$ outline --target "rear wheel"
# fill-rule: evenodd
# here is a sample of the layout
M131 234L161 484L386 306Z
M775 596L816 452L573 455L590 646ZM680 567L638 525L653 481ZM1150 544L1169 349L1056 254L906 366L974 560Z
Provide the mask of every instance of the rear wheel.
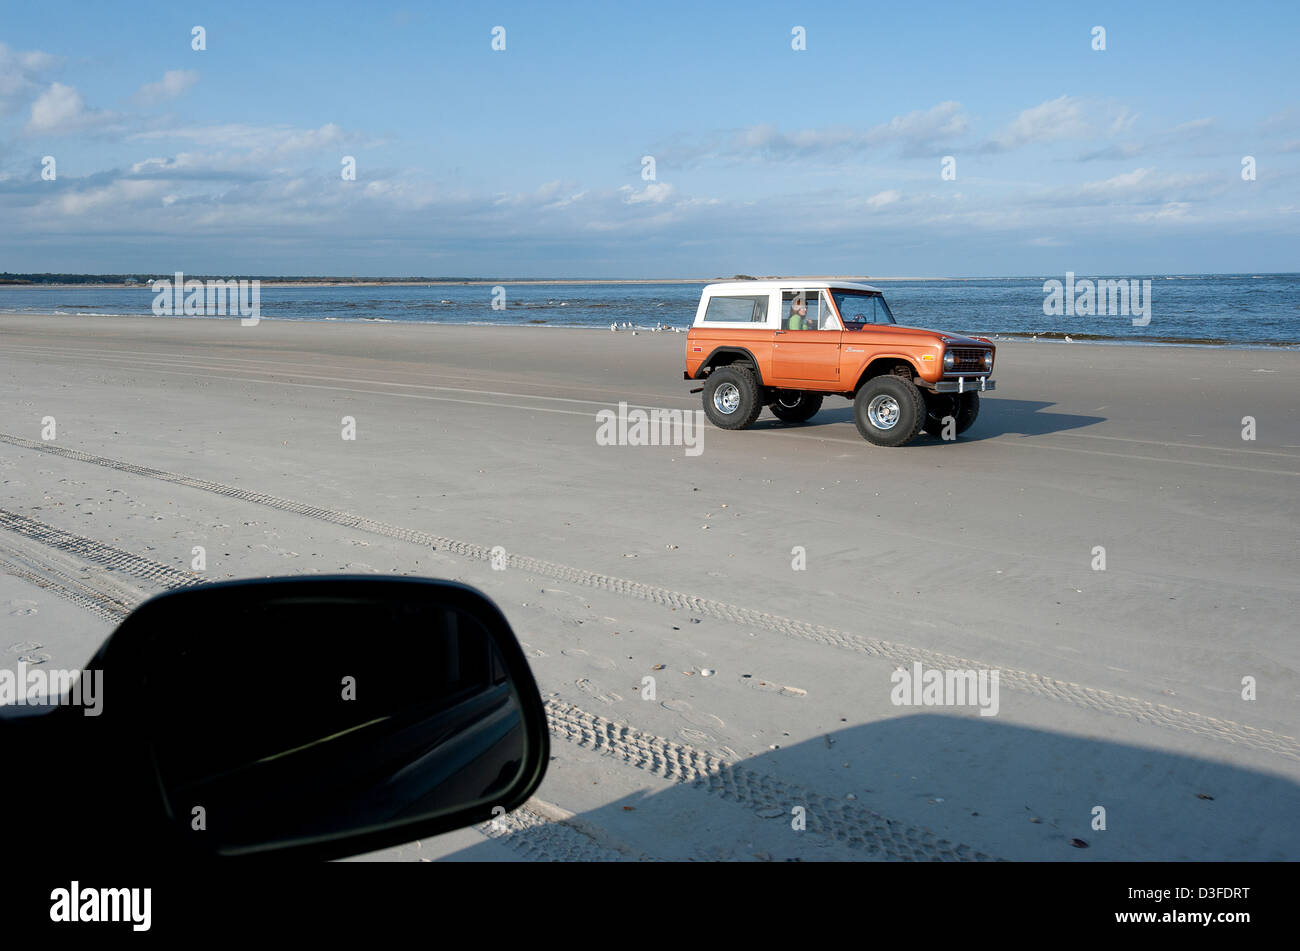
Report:
M813 417L822 408L823 394L814 392L781 390L777 391L769 407L777 418L789 423L802 423Z
M703 409L712 423L722 429L737 430L749 427L757 418L762 408L757 381L752 371L742 365L731 365L710 372L703 390Z
M931 435L942 438L945 418L951 416L954 421L954 435L959 435L968 430L978 417L980 406L979 395L975 392L960 394L924 394L927 414L924 430Z
M864 384L858 391L854 400L854 419L860 434L867 440L876 445L891 447L901 446L912 440L920 431L926 419L926 408L920 390L909 380L893 375L875 377Z

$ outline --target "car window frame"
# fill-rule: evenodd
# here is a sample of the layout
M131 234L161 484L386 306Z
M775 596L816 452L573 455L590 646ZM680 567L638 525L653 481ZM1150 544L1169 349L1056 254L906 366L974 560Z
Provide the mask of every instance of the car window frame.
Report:
M815 293L818 298L818 328L811 328L818 332L841 332L844 328L844 324L834 304L833 296L827 288L809 288L790 285L781 287L776 293L780 295L780 306L778 310L779 328L784 332L789 332L788 319L785 315L786 305L791 302L798 296L802 296L807 300ZM833 327L822 325L827 321L821 318L823 314L829 319L833 319L839 326ZM786 300L786 294L790 294L790 301Z
M886 315L890 318L889 322L883 323L873 322L864 324L860 327L849 329L847 320L841 315L841 326L845 332L858 332L868 327L879 327L898 326L897 321L882 292L877 290L868 291L849 288L837 288L832 290L838 290L846 295L863 296L878 299L884 310ZM835 305L838 310L838 301L835 301ZM832 292L831 296L834 301L834 296Z
M702 304L703 310L699 315L698 326L706 327L744 328L767 327L771 324L771 293L712 293ZM760 301L764 301L764 315L762 320L753 319L754 309L751 309L751 318L747 320L711 320L707 317L713 301L722 299L731 300L751 300L755 309Z

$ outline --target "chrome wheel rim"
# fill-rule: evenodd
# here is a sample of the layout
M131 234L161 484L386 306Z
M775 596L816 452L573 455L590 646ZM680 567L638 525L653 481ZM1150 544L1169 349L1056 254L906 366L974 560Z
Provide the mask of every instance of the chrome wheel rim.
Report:
M894 397L882 393L873 398L868 405L867 414L872 425L881 430L890 430L898 423L900 415L900 406Z
M719 412L728 415L736 412L739 407L741 398L739 388L734 383L721 383L714 392L713 402Z
M785 395L778 398L778 403L783 407L789 409L794 409L798 407L803 399L802 395L789 396Z

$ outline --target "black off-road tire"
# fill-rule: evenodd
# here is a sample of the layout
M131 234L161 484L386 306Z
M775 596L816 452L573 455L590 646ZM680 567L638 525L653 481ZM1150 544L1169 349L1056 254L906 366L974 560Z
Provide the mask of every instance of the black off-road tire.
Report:
M924 428L926 432L941 439L946 416L953 416L955 423L954 431L957 436L969 429L978 416L980 407L979 394L974 392L959 394L924 394L927 412L927 416Z
M911 441L921 430L926 420L926 405L921 392L911 381L892 375L883 375L868 380L858 391L854 400L854 420L861 435L872 444L887 447L901 446ZM891 419L890 425L883 424Z
M803 423L812 418L822 407L824 396L818 392L782 390L775 393L769 407L775 416L780 420L791 423Z
M729 430L740 430L750 427L760 414L763 406L758 383L752 370L743 365L731 365L712 371L705 382L702 398L705 414L716 427ZM732 407L728 413L727 407Z

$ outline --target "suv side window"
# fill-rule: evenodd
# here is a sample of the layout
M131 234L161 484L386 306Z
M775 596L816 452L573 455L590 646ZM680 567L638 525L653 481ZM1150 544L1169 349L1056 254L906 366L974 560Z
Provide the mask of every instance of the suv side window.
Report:
M746 323L744 322L763 323L767 320L768 298L765 294L752 296L715 296L710 299L703 320L707 322Z
M842 329L833 309L826 297L824 291L790 289L782 291L782 304L781 329L789 330L794 303L796 299L802 300L806 306L806 313L802 318L803 330L838 330Z

